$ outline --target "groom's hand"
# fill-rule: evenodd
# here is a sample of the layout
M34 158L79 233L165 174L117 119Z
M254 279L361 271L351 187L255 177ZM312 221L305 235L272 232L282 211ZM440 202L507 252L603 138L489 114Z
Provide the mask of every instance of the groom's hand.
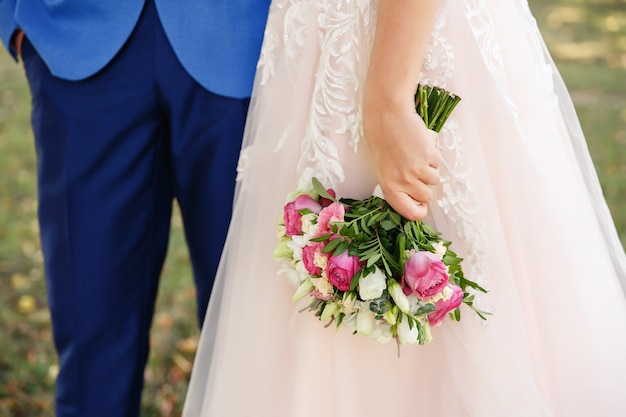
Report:
M11 40L11 45L19 58L21 59L22 57L22 46L24 37L24 33L22 29L17 29L14 33Z

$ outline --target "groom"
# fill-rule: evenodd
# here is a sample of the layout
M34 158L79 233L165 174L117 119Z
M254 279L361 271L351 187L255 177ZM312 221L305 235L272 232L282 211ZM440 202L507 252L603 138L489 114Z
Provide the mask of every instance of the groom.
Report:
M202 323L231 212L236 166L253 78L270 0L106 0L0 0L0 37L12 55L22 58L32 94L32 122L38 159L39 220L55 346L61 366L57 381L56 416L89 416L123 417L139 415L143 374L149 350L149 333L159 278L166 251L173 197L180 205L197 288L199 319Z

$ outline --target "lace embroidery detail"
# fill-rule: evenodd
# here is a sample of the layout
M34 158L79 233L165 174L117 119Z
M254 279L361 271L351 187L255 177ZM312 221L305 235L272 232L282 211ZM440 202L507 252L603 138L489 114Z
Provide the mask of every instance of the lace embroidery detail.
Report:
M285 53L284 58L290 62L288 68L298 68L299 58L304 47L307 33L310 29L315 27L316 22L311 18L319 14L314 2L309 1L287 0L276 0L272 2L272 8L281 9L286 9L284 18L282 34L278 32L280 25L275 24L269 20L265 30L263 45L257 65L257 71L260 77L260 84L263 85L267 83L269 79L274 77L278 63L277 49L282 41ZM270 10L270 20L272 15Z
M495 26L493 18L487 9L486 0L464 0L463 3L467 18L477 43L478 43L486 67L494 79L509 111L514 116L518 127L518 111L506 87L508 84L508 77L504 65L500 45L497 41L495 34Z
M437 16L431 36L431 40L427 47L424 59L423 69L419 75L420 82L424 84L437 86L445 89L447 80L452 77L452 73L454 57L451 46L446 36L440 32L444 27L448 17L447 10L441 9Z
M278 47L279 43L278 35L276 27L269 20L265 27L263 42L260 53L259 59L257 63L257 76L261 85L265 85L269 79L275 77L276 65L276 48ZM273 8L284 8L288 0L274 0L270 6L269 19L271 19L272 11Z
M264 34L263 46L262 46L259 59L257 63L257 77L260 77L260 84L265 85L269 79L274 77L276 69L274 56L276 48L278 45L278 36L273 26L267 24Z
M496 36L495 20L487 6L486 0L462 0L465 12L476 41L480 49L486 67L494 79L496 87L505 105L508 112L513 118L515 128L522 139L531 146L527 147L528 155L538 174L542 175L545 170L550 168L549 160L543 154L532 151L532 143L535 139L532 134L528 134L520 123L519 111L515 102L512 98L511 85L507 75L502 56L501 48ZM526 29L531 46L535 48L535 59L525 63L531 70L535 70L541 82L538 91L544 93L543 99L555 104L556 97L554 97L552 81L552 70L546 66L545 58L541 49L538 29L529 22L530 10L518 9L510 9L509 13L526 13ZM519 20L524 21L524 16Z
M324 183L331 187L335 187L345 179L344 171L333 139L345 140L346 135L355 150L362 135L362 111L360 103L360 71L364 71L364 66L359 63L367 58L369 45L361 45L364 39L371 39L367 32L372 25L372 15L369 1L343 1L330 0L314 2L318 8L318 37L320 45L320 56L316 74L310 113L307 121L298 168L300 175L301 184L310 184L311 177L316 176Z

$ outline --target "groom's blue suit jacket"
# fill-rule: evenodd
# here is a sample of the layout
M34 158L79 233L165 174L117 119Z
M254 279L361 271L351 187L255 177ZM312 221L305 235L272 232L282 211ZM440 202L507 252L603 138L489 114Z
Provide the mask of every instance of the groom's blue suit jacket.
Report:
M210 91L225 96L241 98L249 97L260 48L270 0L155 0L160 19L170 42L179 60L193 78ZM136 24L145 0L0 0L0 36L7 47L12 33L19 27L23 29L29 39L55 76L68 80L80 80L95 74L111 60L123 45Z

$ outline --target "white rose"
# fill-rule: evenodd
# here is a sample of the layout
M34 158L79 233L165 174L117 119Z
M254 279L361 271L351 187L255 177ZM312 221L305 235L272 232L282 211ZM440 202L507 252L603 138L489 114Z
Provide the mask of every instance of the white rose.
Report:
M447 249L441 241L437 242L438 243L433 244L433 248L435 249L435 253L440 260L442 259L445 254L447 250Z
M449 300L450 298L454 293L454 289L448 285L442 290L442 294L443 300Z
M311 278L311 280L316 289L324 296L326 296L330 295L333 291L333 286L327 278L323 277L319 278Z
M386 276L379 268L375 267L375 272L368 275L359 279L359 294L362 300L370 300L375 299L380 297L387 286L386 281Z
M346 314L350 314L356 311L356 306L355 308L356 301L356 297L357 296L352 293L347 292L343 294L343 298L341 304L341 311Z
M379 323L375 328L371 335L371 338L380 343L388 343L393 337L391 330L391 326L386 323Z
M287 244L288 248L292 251L293 255L293 259L297 261L301 261L302 259L302 247L305 245L299 246L293 239L287 242Z
M351 314L347 314L342 321L342 326L344 326L348 329L353 333L357 331L357 313L355 312Z
M304 266L304 262L300 260L295 263L295 269L301 274L308 275L308 272L305 265Z
M294 235L290 237L294 245L300 248L302 248L307 245L309 244L309 239L307 236L301 235Z
M415 314L421 305L421 302L418 297L413 294L410 295L406 297L409 302L410 307L409 310L410 314Z
M418 343L419 334L417 325L414 325L412 329L409 326L408 319L404 316L403 319L397 327L397 331L399 343L405 345Z
M317 219L318 215L315 213L307 213L301 217L302 230L305 235L312 236L311 229L311 227L315 225L315 220Z
M293 265L293 269L298 273L299 277L299 279L298 277L300 283L309 278L310 276L304 265L305 264L301 261L295 261Z
M328 259L325 255L318 251L315 251L314 254L314 260L313 260L315 265L323 270L325 270L328 263Z
M316 235L319 228L318 224L317 223L310 225L308 230L308 234L310 237L314 237ZM316 213L316 220L318 216Z
M281 269L278 273L279 274L285 274L286 277L289 282L293 285L297 287L299 287L303 281L302 277L300 273L294 269L290 267L289 267Z

